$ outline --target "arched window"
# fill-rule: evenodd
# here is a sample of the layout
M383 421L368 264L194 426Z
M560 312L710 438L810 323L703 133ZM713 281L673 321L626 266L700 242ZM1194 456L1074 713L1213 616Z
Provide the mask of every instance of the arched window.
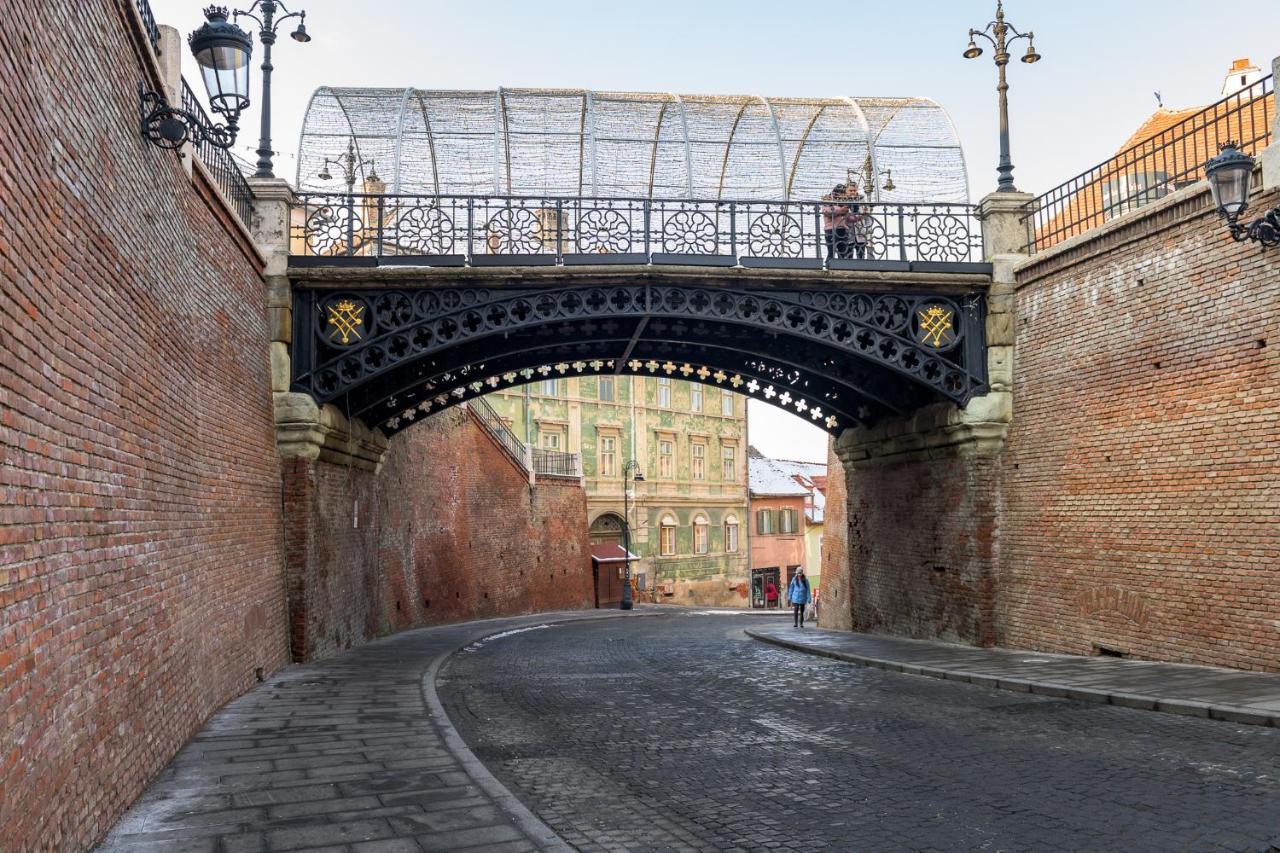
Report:
M737 553L739 545L739 525L738 520L735 515L730 515L725 518L724 525L724 539L725 545L724 549L726 553Z
M705 515L699 514L694 518L693 525L693 549L695 554L706 554L709 550L708 520Z
M660 525L660 556L666 556L676 555L676 520L673 515L667 514L662 517Z

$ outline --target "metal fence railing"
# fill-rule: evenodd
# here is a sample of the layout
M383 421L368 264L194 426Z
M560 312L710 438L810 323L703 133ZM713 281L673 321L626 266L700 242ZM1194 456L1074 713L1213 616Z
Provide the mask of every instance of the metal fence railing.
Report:
M1029 253L1042 250L1098 226L1130 210L1141 207L1200 180L1203 165L1227 141L1237 142L1246 153L1256 154L1270 142L1274 105L1274 81L1269 75L1140 142L1034 199L1026 217Z
M211 144L210 140L200 139L194 146L196 154L210 173L222 194L246 227L250 227L253 197L252 191L229 151ZM207 114L187 82L182 80L182 108L201 118L207 123L212 124Z
M965 204L903 204L815 201L701 201L636 198L302 194L293 220L291 255L323 259L355 258L435 265L678 263L701 265L818 268L901 267L905 265L974 263L983 261L981 228L974 206Z
M149 4L148 0L136 0L135 4L149 40L153 49L158 52L159 46L160 35L154 14Z
M467 401L466 405L479 422L490 434L501 445L528 471L529 464L525 445L514 432L510 429L492 406L480 396Z
M531 451L534 472L538 475L556 476L577 478L582 476L581 454L538 448L534 447Z

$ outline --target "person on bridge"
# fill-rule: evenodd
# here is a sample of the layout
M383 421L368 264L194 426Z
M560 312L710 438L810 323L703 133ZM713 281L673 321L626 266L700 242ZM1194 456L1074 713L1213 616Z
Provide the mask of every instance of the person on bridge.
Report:
M849 257L849 206L842 204L824 204L821 209L827 249L827 259ZM837 184L831 193L823 197L823 201L831 202L846 198L846 184Z
M811 589L803 568L798 568L795 575L788 585L788 601L793 605L794 627L804 628L805 609L811 600Z

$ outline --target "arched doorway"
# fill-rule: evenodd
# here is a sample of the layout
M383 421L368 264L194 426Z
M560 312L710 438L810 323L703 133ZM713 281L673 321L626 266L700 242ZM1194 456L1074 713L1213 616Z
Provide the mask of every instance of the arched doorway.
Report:
M621 516L611 513L604 513L593 521L589 530L589 540L591 545L602 544L614 544L621 545L623 541L623 529Z

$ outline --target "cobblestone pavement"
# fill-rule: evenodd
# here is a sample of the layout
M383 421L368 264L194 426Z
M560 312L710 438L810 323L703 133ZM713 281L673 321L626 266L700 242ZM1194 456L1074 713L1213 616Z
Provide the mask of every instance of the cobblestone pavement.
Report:
M441 669L437 687L450 717L479 759L564 840L582 850L953 850L1280 851L1280 730L1025 694L860 667L752 642L741 631L761 620L729 615L674 615L555 626L474 646L450 659Z
M267 851L307 851L331 853L420 853L424 851L473 851L489 853L566 850L562 844L483 770L461 744L424 680L431 665L464 644L492 634L567 619L618 617L615 613L586 612L490 620L405 632L316 663L288 667L219 712L166 768L100 846L99 853L263 853Z

